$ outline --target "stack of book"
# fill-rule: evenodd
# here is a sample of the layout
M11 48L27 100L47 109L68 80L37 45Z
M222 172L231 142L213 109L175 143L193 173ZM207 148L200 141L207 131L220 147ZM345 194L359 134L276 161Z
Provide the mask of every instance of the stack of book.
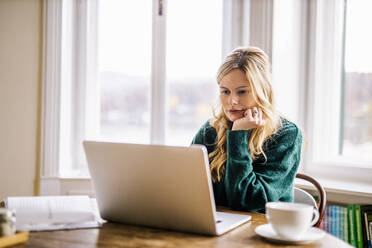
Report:
M331 205L327 205L325 215L321 224L320 228L337 237L349 243L355 247L362 248L372 248L371 244L372 230L372 205L351 204L346 206Z

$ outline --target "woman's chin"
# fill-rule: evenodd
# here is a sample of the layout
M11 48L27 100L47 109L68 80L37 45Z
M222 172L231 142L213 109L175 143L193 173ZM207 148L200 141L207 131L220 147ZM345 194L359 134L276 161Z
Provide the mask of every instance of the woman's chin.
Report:
M232 122L233 122L237 120L242 118L244 116L233 115L229 114L228 116L227 114L228 119Z

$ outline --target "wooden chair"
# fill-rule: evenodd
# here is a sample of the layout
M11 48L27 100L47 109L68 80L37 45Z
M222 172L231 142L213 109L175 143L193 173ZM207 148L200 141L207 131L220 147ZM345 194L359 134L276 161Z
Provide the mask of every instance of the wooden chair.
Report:
M309 182L314 185L318 192L318 201L315 201L314 197L307 192L303 190L296 187L294 187L294 202L302 203L312 205L318 209L319 213L319 220L315 223L314 227L319 227L322 220L324 216L326 207L326 194L324 189L322 185L314 178L308 175L301 173L296 174L296 178L302 179Z

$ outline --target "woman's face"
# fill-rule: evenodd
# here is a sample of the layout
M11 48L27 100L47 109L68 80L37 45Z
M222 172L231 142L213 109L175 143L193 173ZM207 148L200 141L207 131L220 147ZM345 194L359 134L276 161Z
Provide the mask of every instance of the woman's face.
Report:
M233 70L226 75L225 75L219 83L220 93L220 100L222 104L223 110L226 115L230 121L234 122L236 120L244 117L244 114L247 109L256 106L256 104L253 98L251 90L245 73L239 70Z

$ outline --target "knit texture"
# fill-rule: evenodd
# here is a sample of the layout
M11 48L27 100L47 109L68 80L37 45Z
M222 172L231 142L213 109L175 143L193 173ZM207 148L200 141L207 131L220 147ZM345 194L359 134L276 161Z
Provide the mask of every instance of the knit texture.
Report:
M227 160L225 166L225 173L219 182L214 182L213 186L215 201L217 206L225 206L235 210L259 212L264 212L266 202L274 201L293 202L293 190L294 180L300 161L302 138L301 130L294 123L282 118L282 126L277 133L264 143L263 149L267 157L267 162L261 154L257 159L253 161L249 153L249 149L248 144L251 131L245 130L227 130ZM197 133L192 142L194 144L200 144L206 146L208 154L212 152L216 149L216 144L217 134L215 128L210 125L208 120L200 129Z

